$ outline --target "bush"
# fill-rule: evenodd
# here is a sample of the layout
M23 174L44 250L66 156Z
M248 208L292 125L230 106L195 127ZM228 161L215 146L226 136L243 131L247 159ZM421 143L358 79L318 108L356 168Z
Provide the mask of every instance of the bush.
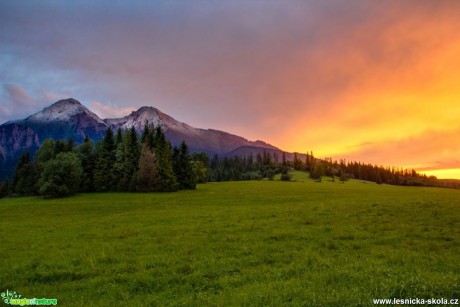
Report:
M268 169L270 170L267 170L265 174L266 176L269 180L273 180L276 173L275 172L273 169Z
M281 181L290 181L291 179L291 175L288 173L283 173L281 176Z

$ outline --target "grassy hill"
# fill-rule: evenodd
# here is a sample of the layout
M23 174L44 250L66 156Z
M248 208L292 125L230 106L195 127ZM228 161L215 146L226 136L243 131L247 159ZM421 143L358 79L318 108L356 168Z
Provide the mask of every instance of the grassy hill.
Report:
M159 194L85 194L66 199L21 198L0 200L0 291L13 290L27 298L39 297L56 298L62 306L171 305L201 306L206 305L332 305L353 306L372 305L372 298L460 298L460 266L458 259L460 252L460 191L456 190L378 185L359 181L315 183L304 175L296 173L297 182L260 181L219 183L199 185L196 191Z

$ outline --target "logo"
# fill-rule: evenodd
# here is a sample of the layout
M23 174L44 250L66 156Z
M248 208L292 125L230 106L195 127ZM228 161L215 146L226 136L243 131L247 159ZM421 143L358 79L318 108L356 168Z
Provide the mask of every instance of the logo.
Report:
M53 299L44 298L38 299L40 298L34 298L30 299L26 298L22 298L16 291L12 291L6 290L6 292L1 293L2 301L6 304L19 306L34 305L57 305L57 299L53 298Z

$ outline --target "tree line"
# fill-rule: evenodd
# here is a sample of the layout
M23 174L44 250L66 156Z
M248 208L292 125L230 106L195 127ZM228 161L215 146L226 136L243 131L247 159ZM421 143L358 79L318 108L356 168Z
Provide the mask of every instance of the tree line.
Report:
M183 142L179 147L172 147L160 127L153 127L146 125L139 138L134 127L123 132L119 128L114 136L112 129L107 129L104 138L95 144L87 136L83 143L76 146L72 140L45 140L36 153L34 159L27 151L22 155L17 165L15 174L11 185L5 180L0 186L0 193L6 194L10 191L17 195L39 195L55 197L67 196L80 192L171 192L184 189L195 189L197 180L193 170L193 165L187 144Z
M114 136L112 129L107 129L104 138L95 144L87 137L82 144L76 146L72 140L64 141L47 140L41 145L33 160L27 151L22 155L16 169L12 184L7 181L0 183L0 198L12 193L19 195L65 196L81 192L171 192L184 189L195 189L197 183L231 181L268 179L273 180L275 175L281 174L280 179L286 181L291 180L290 170L297 170L309 172L310 177L320 182L324 176L344 182L350 179L366 180L380 184L387 184L409 186L425 186L459 188L458 183L439 181L436 177L419 174L414 170L380 166L353 161L349 162L344 160L334 161L330 158L321 159L315 158L312 152L302 155L294 153L293 160L288 160L284 152L266 152L233 157L214 155L211 159L207 153L199 152L189 153L188 147L184 141L179 147L172 147L160 127L151 127L146 124L140 138L134 128L124 131L118 130Z
M299 159L300 154L294 153L294 160L287 160L284 152L280 155L274 151L272 154L265 152L263 154L259 153L255 155L251 154L246 156L220 157L216 155L208 162L209 170L208 181L223 181L250 180L266 178L271 179L277 174L281 174L281 180L291 180L289 170L297 170L309 172L310 177L320 182L324 176L330 177L333 181L337 180L344 182L350 179L355 179L369 181L379 184L386 184L408 186L423 186L457 188L459 187L453 183L447 183L439 180L434 176L427 176L424 174L420 174L413 170L391 167L385 167L353 161L354 162L348 162L343 159L334 162L331 158L319 159L315 157L312 152L303 155L305 159Z

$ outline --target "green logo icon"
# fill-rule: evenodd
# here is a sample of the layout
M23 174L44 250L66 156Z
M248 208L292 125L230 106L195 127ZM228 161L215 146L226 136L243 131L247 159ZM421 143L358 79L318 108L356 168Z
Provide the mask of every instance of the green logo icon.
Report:
M1 293L1 295L2 299L5 304L21 306L32 305L57 305L57 299L41 298L42 299L36 298L29 299L27 298L23 298L15 291L9 291L7 288L6 292Z
M15 291L11 292L10 293L7 289L5 293L1 293L2 301L3 299L4 303L9 304L12 299L17 299L21 298L21 295L18 295Z

